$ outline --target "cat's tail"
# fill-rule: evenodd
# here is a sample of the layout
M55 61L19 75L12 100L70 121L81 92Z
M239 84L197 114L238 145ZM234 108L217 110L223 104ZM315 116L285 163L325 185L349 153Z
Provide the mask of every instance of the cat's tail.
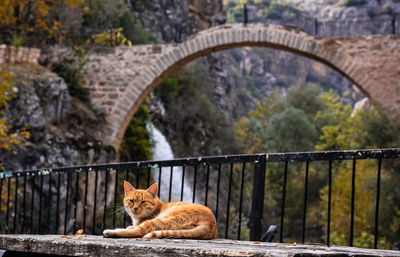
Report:
M216 237L216 228L214 232L213 230L215 229L210 229L210 227L205 225L200 225L192 229L172 230L159 230L151 232L145 235L144 238L166 238L187 239L215 239Z

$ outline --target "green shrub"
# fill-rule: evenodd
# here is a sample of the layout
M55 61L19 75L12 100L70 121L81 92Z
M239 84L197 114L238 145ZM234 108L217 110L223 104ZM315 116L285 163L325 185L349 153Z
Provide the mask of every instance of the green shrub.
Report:
M279 5L275 3L272 3L265 11L265 15L267 19L280 19L282 16L283 8Z
M156 95L160 98L167 107L173 102L175 96L177 95L180 88L179 86L179 82L175 74L166 79L162 82L160 84L154 91Z
M127 33L127 37L131 40L133 44L143 44L156 43L156 38L149 32L145 29L143 28L142 24L138 19L134 24L133 28L132 33Z
M60 62L56 63L52 66L52 71L54 72L64 79L68 87L68 90L71 96L74 96L85 102L89 101L88 100L88 91L84 87L83 81L84 75L84 66L87 62L86 57L86 53L81 49L77 49L74 53L74 58L63 58Z
M390 4L386 4L382 6L382 12L386 14L392 14L394 12L393 8Z
M11 45L12 45L16 48L18 49L19 48L23 45L25 38L25 33L21 32L23 33L15 34L14 34L11 41Z
M275 8L265 9L265 14L267 19L280 19L282 17L282 13L279 10Z
M237 5L233 10L232 14L233 14L234 19L236 22L240 22L244 20L244 10L243 5Z
M122 142L120 148L120 161L136 161L151 160L152 158L151 148L153 144L151 140L151 136L150 132L146 128L147 123L151 120L150 112L146 106L142 105L137 111L127 128Z

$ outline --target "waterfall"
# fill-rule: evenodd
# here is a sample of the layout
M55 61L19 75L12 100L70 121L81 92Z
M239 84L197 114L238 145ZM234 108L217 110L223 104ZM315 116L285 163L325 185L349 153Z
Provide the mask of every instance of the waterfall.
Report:
M174 156L171 147L165 137L154 125L150 123L147 126L148 131L150 131L154 142L154 146L152 148L153 160L167 160L174 159ZM172 180L171 201L180 201L180 197L182 185L182 174L183 172L181 167L174 167L173 169ZM169 201L168 200L170 184L171 168L169 167L163 167L161 173L161 185L159 185L160 191L160 199L165 202ZM191 202L193 193L192 189L189 185L186 178L183 187L183 201ZM154 179L158 184L159 178L159 169L153 169L152 174Z

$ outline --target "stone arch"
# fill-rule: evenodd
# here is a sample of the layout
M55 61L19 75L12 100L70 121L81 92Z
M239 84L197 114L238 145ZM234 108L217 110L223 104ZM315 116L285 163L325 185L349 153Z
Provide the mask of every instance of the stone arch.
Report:
M374 86L368 73L373 67L369 64L375 60L367 51L355 51L360 40L368 45L373 45L373 41L365 37L360 39L354 38L317 38L309 35L302 31L275 25L255 24L233 24L215 27L198 33L181 44L160 46L162 53L157 55L148 67L141 72L128 87L122 98L109 116L109 132L104 138L118 149L127 127L132 117L149 93L155 89L160 82L186 64L195 59L213 52L244 46L257 46L283 50L304 56L325 64L342 74L359 88L366 97L370 98L375 103L381 104L383 100L372 98L370 93Z

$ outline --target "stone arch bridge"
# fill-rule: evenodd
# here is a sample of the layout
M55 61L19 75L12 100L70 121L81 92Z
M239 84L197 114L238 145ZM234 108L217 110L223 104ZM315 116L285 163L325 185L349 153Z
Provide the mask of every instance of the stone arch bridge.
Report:
M211 28L198 33L179 44L142 45L129 47L119 47L91 54L85 78L85 86L89 89L90 99L94 105L105 109L106 113L107 125L101 132L105 143L110 144L118 149L126 129L132 117L149 93L156 88L158 84L181 67L194 59L216 51L245 46L259 46L284 50L308 57L332 67L353 82L373 103L381 108L390 115L397 117L400 113L400 35L379 35L356 37L330 38L320 38L311 36L299 30L275 25L255 24L230 24Z

